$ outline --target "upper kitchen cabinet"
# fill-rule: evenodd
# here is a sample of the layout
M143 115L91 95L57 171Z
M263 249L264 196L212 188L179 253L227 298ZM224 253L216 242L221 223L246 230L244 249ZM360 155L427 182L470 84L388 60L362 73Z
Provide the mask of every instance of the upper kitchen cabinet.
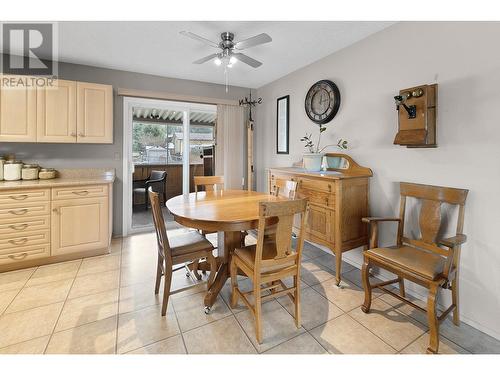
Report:
M0 142L36 142L37 138L36 105L36 90L25 86L12 88L0 85ZM17 76L0 75L0 78L16 78Z
M78 82L77 85L77 143L113 143L113 115L112 111L113 107L112 103L113 99L112 86L99 84Z
M73 143L77 141L77 121L76 114L77 110L76 99L76 91L77 83L73 81L58 80L57 85L51 88L37 88L37 142L64 143Z
M58 80L53 87L25 88L12 88L0 87L0 142L29 142L52 143L113 143L113 97L112 86L108 85L62 80Z

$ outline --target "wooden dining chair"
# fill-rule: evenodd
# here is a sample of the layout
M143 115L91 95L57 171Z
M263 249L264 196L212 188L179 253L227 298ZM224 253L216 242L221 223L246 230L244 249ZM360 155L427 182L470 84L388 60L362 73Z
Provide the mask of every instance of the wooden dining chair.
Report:
M236 249L233 254L230 266L231 282L232 287L231 306L235 307L240 297L254 315L257 341L261 344L262 340L261 305L264 300L288 294L295 306L295 325L300 328L300 267L304 236L305 224L307 220L307 200L292 200L279 202L261 202L259 206L259 215L257 244ZM295 213L301 215L301 227L296 249L292 249L291 237L294 217ZM237 280L238 270L250 278L253 284L253 290L244 292L239 289ZM277 230L271 236L265 235L265 228L270 223L276 222ZM282 280L288 277L293 277L293 286L287 287ZM253 306L246 296L253 293L254 303ZM263 295L263 293L271 292L267 295Z
M200 187L202 187L206 190L210 189L215 191L224 188L224 176L194 176L194 182L195 192L198 192Z
M461 245L466 242L466 237L463 233L463 228L465 204L468 190L444 187L433 186L401 182L400 187L400 209L399 218L391 218L369 217L361 219L370 225L370 240L369 249L364 252L364 263L362 267L362 276L365 295L364 303L361 308L363 312L369 313L370 309L373 289L379 288L417 309L426 313L429 326L430 342L426 353L437 353L439 345L439 325L452 310L453 312L453 323L459 326L458 276ZM405 211L407 197L415 198L420 201L419 224L420 235L418 239L406 238L404 233L405 223ZM443 203L459 207L456 229L456 233L453 237L442 239L437 238L441 230L441 209ZM427 309L424 309L405 298L404 279L417 283L429 289L427 304ZM394 221L398 223L397 245L388 247L378 247L378 222ZM397 275L396 279L371 285L369 279L369 270L374 266L385 269ZM452 304L438 317L436 307L439 288L451 290ZM384 287L394 283L399 283L399 295Z
M275 185L274 188L273 194L276 196L282 196L291 199L295 199L297 190L297 185L298 185L296 181L286 180L282 182L280 179L280 181L281 185Z
M186 233L178 234L169 237L167 233L158 195L149 188L149 196L151 204L154 224L156 232L158 252L157 269L155 288L155 293L158 295L162 276L165 276L161 316L165 316L167 308L169 296L173 294L178 293L194 286L195 285L171 291L171 282L173 272L185 268L184 264L188 262L196 262L205 257L210 266L210 274L207 283L207 289L211 286L215 277L217 266L216 261L212 253L214 248L208 240L198 232L194 230ZM183 265L174 269L173 266L181 264Z

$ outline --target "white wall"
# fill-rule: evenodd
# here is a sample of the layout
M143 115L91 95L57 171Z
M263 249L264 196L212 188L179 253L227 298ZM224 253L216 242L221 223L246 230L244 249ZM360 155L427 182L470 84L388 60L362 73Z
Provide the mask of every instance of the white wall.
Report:
M461 309L462 320L500 339L500 247L497 242L500 224L500 50L497 46L500 39L500 23L405 22L396 24L353 45L258 89L256 94L264 99L258 110L256 121L256 172L258 190L265 190L265 169L272 166L289 166L294 161L300 160L304 148L299 139L305 132L317 131L304 112L304 99L309 86L321 79L332 79L339 87L343 100L338 115L328 126L324 143L336 143L338 136L350 140L351 148L348 153L362 165L372 168L374 175L371 181L371 210L374 215L396 215L399 202L399 190L397 182L402 181L466 188L470 190L465 217L465 232L468 236L468 243L462 249L460 285ZM433 82L438 82L438 149L410 149L392 144L396 132L397 120L393 97L400 89ZM290 155L276 155L276 98L290 94ZM344 253L349 262L361 264L361 250ZM392 243L395 230L383 226L385 234L381 239L382 244ZM448 303L447 294L444 303Z

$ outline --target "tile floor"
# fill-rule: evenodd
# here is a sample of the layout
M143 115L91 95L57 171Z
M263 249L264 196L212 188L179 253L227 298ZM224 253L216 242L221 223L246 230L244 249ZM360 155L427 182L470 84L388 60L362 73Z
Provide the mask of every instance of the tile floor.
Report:
M111 251L109 255L0 274L0 353L120 353L138 354L181 353L300 354L377 353L424 353L428 342L428 331L424 315L386 294L376 293L371 314L363 314L360 309L363 298L359 270L347 264L343 268L343 289L334 286L333 257L306 243L304 254L302 279L302 327L297 329L291 314L293 307L288 298L283 297L266 302L263 307L264 342L259 345L255 340L253 318L242 304L233 309L229 307L230 288L227 283L209 315L204 315L203 300L205 285L198 285L171 298L165 318L160 315L160 298L153 293L156 256L155 239L152 233L112 240ZM440 353L500 353L500 342L463 323L459 329L446 321L442 327ZM195 284L180 271L174 274L174 288ZM240 284L249 287L249 281L242 279Z

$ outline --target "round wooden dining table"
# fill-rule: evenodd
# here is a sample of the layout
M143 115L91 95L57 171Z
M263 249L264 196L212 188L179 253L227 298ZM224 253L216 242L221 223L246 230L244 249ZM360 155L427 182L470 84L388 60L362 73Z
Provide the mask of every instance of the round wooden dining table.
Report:
M204 300L207 313L214 303L220 291L229 277L229 265L232 252L241 245L242 231L257 228L259 216L259 202L287 200L288 199L268 194L245 190L220 190L218 191L205 191L176 196L166 201L166 206L173 216L175 221L184 226L206 231L219 231L218 262L218 270L214 282L210 285Z

